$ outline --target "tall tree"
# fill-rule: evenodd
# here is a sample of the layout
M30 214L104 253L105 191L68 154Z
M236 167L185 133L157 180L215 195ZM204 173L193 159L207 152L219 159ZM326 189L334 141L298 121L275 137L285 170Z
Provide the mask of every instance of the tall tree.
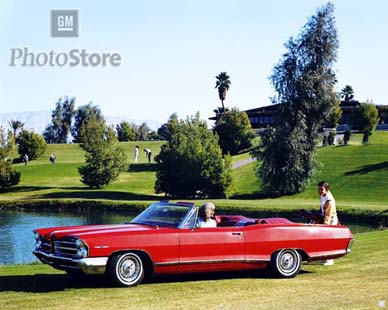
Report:
M222 106L222 110L224 114L225 112L225 110L224 101L226 97L227 92L229 89L231 84L230 77L226 72L221 72L220 74L216 76L216 84L215 88L218 89L219 97L219 99L221 100Z
M341 91L341 98L345 100L343 101L349 101L353 99L354 97L354 93L353 89L350 85L346 85Z
M149 136L149 134L151 131L152 130L148 127L147 123L143 122L140 126L137 126L136 134L137 136L137 140L142 141L148 140Z
M173 113L169 118L168 122L164 124L159 128L157 132L159 136L168 141L170 140L173 134L175 134L179 124L179 120L177 114L175 113Z
M218 107L212 111L215 113L215 121L218 122L218 121L222 115L229 112L230 110L229 108L225 107L226 108L221 107Z
M13 135L9 130L7 135L4 129L0 125L0 189L5 189L10 187L19 183L21 173L16 171L12 166L12 156L14 152L15 147L15 143Z
M18 120L10 120L12 121L8 121L8 123L11 128L13 132L13 139L16 139L17 137L17 133L19 129L22 129L25 124L22 122Z
M82 142L80 147L85 150L85 159L86 165L78 168L82 182L92 188L100 188L108 184L117 178L122 171L124 171L125 165L125 154L123 148L118 143L115 131L112 127L107 127L104 121L95 117L90 117L88 121L83 123L79 133L79 138Z
M122 123L116 125L116 129L119 141L135 141L136 139L136 133L133 125L125 121L120 122Z
M299 35L295 38L291 38L285 45L287 50L273 70L271 81L278 95L280 105L279 114L280 121L278 125L262 134L261 147L253 154L263 161L258 168L258 175L262 182L263 188L268 194L275 195L291 194L303 191L310 181L316 166L315 153L317 142L318 132L331 115L336 104L336 98L333 87L336 81L335 74L332 67L336 59L338 46L337 33L333 14L334 10L333 4L329 3L317 10L315 15L310 17Z
M75 99L74 97L66 97L62 98L59 98L55 105L55 108L52 112L52 119L51 123L46 128L44 132L44 136L47 143L67 143L71 127L71 123L73 115L74 115Z
M75 111L74 118L74 123L72 127L71 126L71 131L73 138L73 142L77 143L81 143L83 142L80 134L81 127L91 119L95 119L98 121L105 122L105 120L99 107L94 105L90 102L89 104L81 106Z

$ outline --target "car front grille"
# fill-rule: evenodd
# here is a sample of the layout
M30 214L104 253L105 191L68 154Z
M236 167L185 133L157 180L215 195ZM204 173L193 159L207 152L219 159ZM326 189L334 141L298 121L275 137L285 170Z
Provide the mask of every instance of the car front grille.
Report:
M40 248L43 252L50 253L51 253L51 245L50 241L46 239L42 239L42 244L41 242Z
M68 239L64 240L54 240L53 243L53 253L60 256L72 258L77 256L77 247L75 241L75 239Z

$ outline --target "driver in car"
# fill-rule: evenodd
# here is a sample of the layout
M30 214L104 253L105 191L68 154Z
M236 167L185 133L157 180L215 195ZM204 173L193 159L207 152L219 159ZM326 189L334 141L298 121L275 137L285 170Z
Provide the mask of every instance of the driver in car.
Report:
M215 205L211 202L207 202L201 206L199 212L198 227L217 227L217 223L215 219L214 220L215 209Z

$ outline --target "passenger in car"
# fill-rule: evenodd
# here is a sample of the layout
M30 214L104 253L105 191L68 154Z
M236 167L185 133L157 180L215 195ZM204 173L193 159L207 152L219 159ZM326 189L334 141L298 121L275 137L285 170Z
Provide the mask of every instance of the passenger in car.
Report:
M198 223L198 227L217 227L217 223L215 219L214 220L215 209L215 205L211 202L207 202L200 207L199 214Z

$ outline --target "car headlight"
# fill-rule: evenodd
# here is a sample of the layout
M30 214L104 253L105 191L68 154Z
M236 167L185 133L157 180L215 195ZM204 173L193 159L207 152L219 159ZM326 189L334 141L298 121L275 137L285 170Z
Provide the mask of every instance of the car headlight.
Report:
M86 245L82 240L78 239L75 242L77 250L77 256L81 258L84 258L88 256L88 249Z
M35 244L35 248L38 249L40 248L42 243L42 239L40 235L36 232L34 232Z

